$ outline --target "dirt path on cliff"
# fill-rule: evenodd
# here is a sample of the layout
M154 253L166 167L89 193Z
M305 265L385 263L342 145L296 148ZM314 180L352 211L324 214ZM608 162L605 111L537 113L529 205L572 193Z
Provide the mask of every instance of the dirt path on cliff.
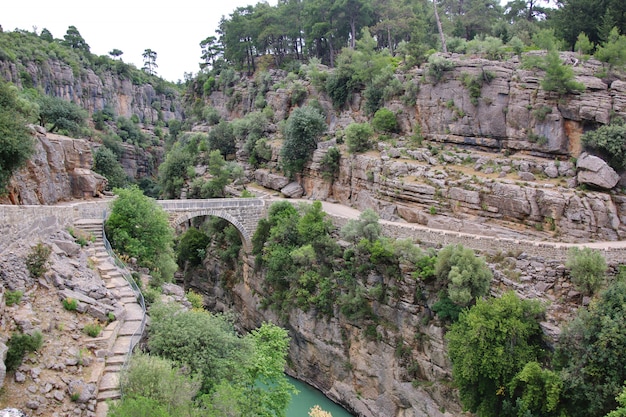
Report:
M524 241L533 244L551 244L557 247L587 247L600 250L618 249L622 249L626 248L626 241L602 241L592 242L570 243L555 241L524 239ZM322 201L322 207L325 212L331 215L351 219L358 219L362 212L351 207L336 203ZM493 236L481 235L452 231L441 229L435 229L413 223L387 221L381 219L379 223L387 224L410 229L419 230L440 231L457 235L476 238L493 239ZM307 203L309 204L313 201L306 199L291 199L268 195L266 199L270 201L286 201ZM263 190L254 188L261 192Z

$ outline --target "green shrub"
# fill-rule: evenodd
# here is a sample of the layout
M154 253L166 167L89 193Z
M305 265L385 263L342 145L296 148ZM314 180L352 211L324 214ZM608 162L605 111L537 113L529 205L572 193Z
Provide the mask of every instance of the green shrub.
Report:
M459 305L450 300L448 296L444 294L431 308L433 312L435 312L440 319L445 321L456 322L463 308Z
M37 331L31 335L23 333L13 333L7 344L8 349L5 363L7 371L15 371L21 364L26 353L39 350L43 344L43 335Z
M370 139L373 134L373 130L369 123L352 123L346 127L344 134L348 150L352 153L358 153L368 151L371 147Z
M23 292L19 290L11 291L7 290L4 295L5 299L5 305L8 306L19 304L22 298L23 294Z
M556 50L550 50L545 57L546 69L546 73L544 78L541 82L541 87L546 91L553 91L561 94L581 92L585 90L585 85L575 80L573 69L569 66L564 65L561 61L559 54Z
M306 97L308 92L302 83L298 82L294 82L291 88L291 97L290 101L292 106L298 106L302 104Z
M98 337L102 330L102 326L100 324L96 323L89 323L84 326L83 331L86 334L91 337Z
M583 134L582 141L585 146L600 152L607 160L610 166L619 171L623 170L626 166L626 124L620 119L616 119L610 124L604 125L593 131L589 131Z
M437 261L435 265L435 274L441 285L445 285L449 299L453 302L461 306L468 306L477 298L487 294L489 292L491 281L493 276L483 258L477 257L474 251L461 245L449 245L441 250L437 256Z
M438 55L431 55L428 60L429 65L428 68L428 74L433 80L435 84L439 82L443 77L446 71L450 70L454 67L454 63L445 58Z
M320 169L322 173L322 177L326 180L331 180L338 174L340 166L340 160L341 156L340 152L338 148L333 146L329 148L320 163Z
M471 102L474 106L478 105L481 95L482 87L482 83L481 79L477 76L473 76L467 73L462 73L462 83L468 90Z
M48 263L49 257L51 253L51 248L40 241L36 246L33 247L31 251L27 256L25 261L28 270L30 274L33 278L38 278L42 276L48 269Z
M9 83L0 80L0 194L5 193L6 187L14 172L21 168L28 160L32 154L34 149L34 143L27 127L26 109L24 107L24 103L18 98L17 89Z
M64 299L63 298L62 303L64 308L69 311L76 311L78 306L78 302L77 300L73 298L68 297Z
M186 298L191 304L193 309L203 309L204 307L204 300L202 294L197 293L192 290L188 290L186 294Z
M570 276L572 281L578 290L587 295L593 294L603 283L607 267L606 261L600 252L587 247L581 249L577 247L571 247L568 252L568 257L566 263L566 267L570 269Z
M372 126L376 131L381 132L393 133L397 132L399 127L398 124L396 114L389 110L390 109L382 108L377 110L372 120Z
M286 174L291 177L297 173L301 172L316 146L319 138L327 127L325 118L314 108L309 106L304 106L294 110L288 118L283 131L284 139L283 146L281 152L283 168Z
M126 189L115 189L119 197L113 202L111 213L105 225L107 235L113 247L119 251L137 259L139 264L151 270L153 281L158 285L162 282L171 280L177 268L173 248L173 231L169 223L168 215L154 200L144 196L139 188L133 186Z

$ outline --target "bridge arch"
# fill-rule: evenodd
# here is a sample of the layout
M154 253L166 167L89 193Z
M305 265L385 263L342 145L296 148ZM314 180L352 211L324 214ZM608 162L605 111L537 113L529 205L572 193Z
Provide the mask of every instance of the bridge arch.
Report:
M171 225L176 227L193 218L203 216L215 216L226 220L235 226L240 235L245 252L250 255L252 248L252 237L258 225L258 221L265 215L265 201L258 198L229 198L227 199L201 199L179 200L159 200L157 201L169 215Z
M247 254L251 253L252 247L252 237L241 222L230 214L226 212L217 210L207 209L206 209L182 213L171 220L171 224L175 228L196 217L207 216L215 216L226 220L233 225L234 225L239 233L244 249Z

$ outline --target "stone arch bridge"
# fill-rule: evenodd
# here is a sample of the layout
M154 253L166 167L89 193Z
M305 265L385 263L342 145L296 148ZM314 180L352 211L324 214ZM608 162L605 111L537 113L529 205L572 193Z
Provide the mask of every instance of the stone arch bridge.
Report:
M247 253L250 253L252 246L251 241L260 219L264 217L266 212L265 201L259 198L225 198L221 199L200 199L178 200L157 200L157 203L169 214L170 222L175 228L196 217L203 216L214 216L225 219L236 227L241 237L244 248Z

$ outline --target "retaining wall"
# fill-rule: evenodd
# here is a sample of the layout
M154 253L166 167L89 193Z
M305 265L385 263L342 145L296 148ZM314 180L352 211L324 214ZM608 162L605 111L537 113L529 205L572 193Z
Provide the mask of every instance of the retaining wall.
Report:
M40 205L25 205L21 206L11 205L0 205L0 254L11 250L12 246L20 241L31 241L35 242L50 235L59 230L65 230L73 225L76 219L102 219L104 210L108 209L111 200L98 200L56 205L52 206Z

